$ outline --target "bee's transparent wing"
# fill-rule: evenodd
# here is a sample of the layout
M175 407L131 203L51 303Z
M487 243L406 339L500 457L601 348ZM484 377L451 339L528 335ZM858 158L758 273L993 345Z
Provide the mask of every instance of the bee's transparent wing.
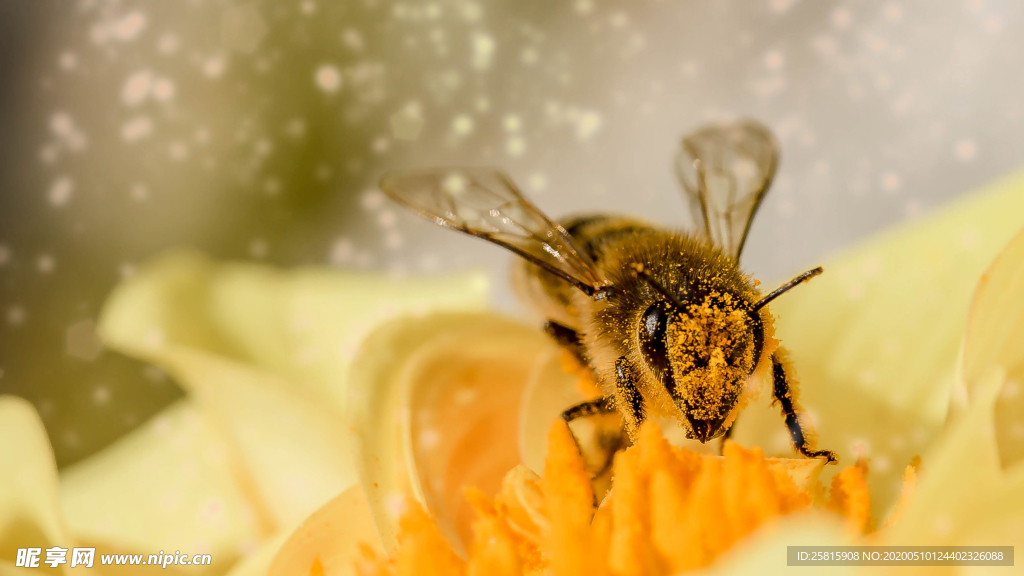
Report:
M502 246L573 284L591 295L606 283L586 255L577 246L566 230L548 218L522 195L508 176L495 168L436 168L400 172L387 175L381 180L381 188L388 196L440 225L458 230Z
M767 128L753 121L742 121L736 123L711 126L684 137L681 150L676 159L677 174L688 197L692 215L701 232L712 242L738 260L753 217L768 189L778 164L778 147L774 137Z

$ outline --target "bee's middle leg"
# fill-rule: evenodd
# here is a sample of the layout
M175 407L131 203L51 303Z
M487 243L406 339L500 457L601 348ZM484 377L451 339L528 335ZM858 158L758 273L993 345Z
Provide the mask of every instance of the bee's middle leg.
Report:
M802 426L797 411L798 409L794 393L779 355L776 353L772 355L774 384L773 389L773 398L781 405L786 425L789 430L792 442L799 453L806 457L825 457L829 463L839 462L837 456L831 450L812 450L807 435Z

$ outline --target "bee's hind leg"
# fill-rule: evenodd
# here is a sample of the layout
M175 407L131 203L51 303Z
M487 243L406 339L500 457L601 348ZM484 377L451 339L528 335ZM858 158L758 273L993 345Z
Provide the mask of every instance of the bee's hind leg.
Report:
M596 399L587 401L574 405L562 412L562 418L568 423L579 418L584 418L598 415L615 413L616 409L614 399L606 397Z
M791 439L797 451L805 457L813 458L822 457L826 458L828 463L837 463L838 459L834 452L827 450L812 450L809 444L808 437L803 428L799 418L796 398L779 354L772 354L773 369L773 398L780 404Z
M593 442L593 446L596 450L599 460L588 463L588 470L597 478L604 476L611 468L614 455L628 444L628 438L620 427L616 427L617 432L609 433L598 433ZM602 397L592 400L582 402L571 407L562 412L562 418L567 424L579 419L615 414L617 410L614 398L608 397ZM580 452L586 460L587 458L580 439L570 427L570 432Z
M574 330L553 320L550 320L544 323L544 331L556 341L561 346L567 351L584 367L588 366L579 334Z
M591 459L587 458L576 432L569 430L587 464L587 470L593 474L592 485L594 489L595 503L601 502L610 489L612 464L616 453L629 445L644 417L642 396L636 386L632 369L625 357L620 357L615 364L616 389L614 396L606 396L574 405L562 413L563 420L568 423L578 419L616 414L621 417L613 428L608 426L602 431L599 427L589 446L598 449L590 451Z

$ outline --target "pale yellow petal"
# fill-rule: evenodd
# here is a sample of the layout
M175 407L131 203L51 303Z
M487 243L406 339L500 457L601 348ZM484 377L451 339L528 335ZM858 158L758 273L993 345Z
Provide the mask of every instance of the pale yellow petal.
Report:
M1024 439L1013 435L1013 422L1005 418L1020 408L1021 400L1013 393L1006 393L1014 383L1008 378L1024 373L1024 267L1024 232L1016 236L990 266L979 286L972 305L968 329L963 348L962 375L969 402L964 411L951 414L951 426L931 451L925 455L919 483L899 522L885 533L887 540L896 543L933 542L965 545L999 541L1001 545L1024 545L1024 464L1019 461Z
M901 472L912 457L923 452L942 428L954 379L954 370L972 293L988 263L1024 223L1024 177L1017 175L986 187L923 218L884 233L822 262L826 273L775 301L771 307L776 319L776 334L791 354L800 388L800 400L818 429L818 446L836 451L844 463L851 463L861 454L871 459L870 481L876 516L884 512L897 497ZM735 438L743 444L761 444L769 454L792 454L777 406L770 407L767 393L739 417Z
M222 573L244 552L257 546L263 536L254 498L255 488L243 486L227 455L230 450L211 429L192 402L182 399L114 444L89 458L73 465L62 472L60 491L63 509L70 529L79 540L94 545L113 547L124 552L151 554L163 550L179 550L191 553L210 553L217 561L209 566L212 573Z
M212 428L223 435L227 449L224 456L233 467L240 482L252 484L269 534L278 529L300 521L355 481L344 417L340 412L273 373L207 353L174 346L164 346L151 360L182 382Z
M273 562L283 546L294 531L293 527L280 530L263 542L257 550L235 563L225 576L267 576Z
M128 354L147 356L155 345L172 344L202 350L266 368L341 409L348 397L344 386L355 350L365 335L379 322L406 314L420 314L436 310L482 309L489 296L489 282L482 273L463 273L393 280L383 275L314 268L284 270L262 265L238 263L216 263L196 252L175 251L153 259L114 291L104 310L99 330L107 344Z
M212 443L230 473L235 492L245 496L252 512L240 519L254 526L260 538L269 536L278 530L295 524L356 481L348 446L347 429L341 414L271 373L215 355L165 344L149 358L185 385L201 417L204 431L203 443ZM158 475L155 484L137 484L136 489L109 491L101 501L83 491L79 501L94 507L103 506L122 509L147 508L148 490L162 485ZM127 463L114 478L112 468L93 467L93 478L109 476L104 482L123 485L131 481L130 470L137 469L137 464ZM95 516L70 507L68 516L77 526L94 525L100 522ZM160 457L160 453L146 454L147 447L137 447L125 459L145 460ZM201 532L201 526L188 527L188 523L172 523L166 529ZM129 534L145 534L114 523L111 528ZM240 541L236 545L248 549L257 543ZM152 518L139 518L139 522L157 524ZM201 516L192 516L193 522L201 522ZM92 466L91 460L86 460L83 466Z
M1024 546L1024 466L1018 465L1004 472L1001 468L995 444L992 418L994 402L1005 380L1005 374L997 368L981 378L974 388L975 400L970 408L923 458L923 467L914 498L908 503L900 521L881 535L888 544L899 545L995 545Z
M1017 378L1024 370L1024 270L1024 237L1024 233L1017 235L991 265L980 284L972 305L969 327L963 348L962 368L969 402L964 411L951 414L951 427L923 459L919 483L899 522L883 535L893 543L982 544L998 542L1002 545L1024 546L1024 464L1019 461L1024 439L1013 435L1013 422L1005 418L1020 408L1020 399L1011 390L1010 374Z
M837 574L852 575L870 573L868 569L856 567L787 567L787 546L839 546L860 544L851 539L838 518L814 512L796 514L764 527L742 540L727 553L722 555L710 568L696 573L705 576L747 576L753 574L769 576L799 573L817 574Z
M528 376L539 355L555 347L545 335L534 327L516 324L493 314L463 315L441 314L383 325L365 341L352 372L351 414L360 478L386 549L393 550L403 501L411 497L423 502L438 519L441 528L457 550L469 528L469 508L461 493L462 486L478 486L493 496L506 472L519 462L517 435L519 401Z
M944 207L922 219L889 231L824 262L826 273L773 304L779 337L793 354L808 385L808 400L819 395L835 399L822 391L812 392L810 382L858 390L896 407L918 413L935 422L945 418L946 401L935 393L935 382L947 381L963 334L971 298L980 277L993 258L1024 225L1024 177L1018 176L999 182Z
M963 380L966 385L969 401L973 401L974 387L986 372L996 365L1006 372L1006 380L995 402L995 433L1003 467L1009 467L1024 461L1024 231L1021 231L995 260L984 276L975 295L963 351Z
M538 358L537 364L532 371L524 390L519 418L519 448L523 463L538 474L543 471L546 452L548 431L564 410L586 399L577 385L578 376L565 370L561 350L553 349L548 353Z
M360 545L364 545L379 553L383 552L365 496L360 486L353 486L335 498L304 521L298 529L290 535L278 552L273 558L268 571L264 573L248 572L231 576L313 576L313 564L318 564L324 576L348 576L354 574L354 566Z
M44 427L32 405L25 400L12 396L0 396L0 572L20 573L15 567L17 549L33 547L45 548L54 546L69 547L73 545L61 517L58 493L58 478L54 458ZM42 572L58 574L61 568L53 569L41 562L45 559L45 550L40 557L40 566L32 569L32 573Z

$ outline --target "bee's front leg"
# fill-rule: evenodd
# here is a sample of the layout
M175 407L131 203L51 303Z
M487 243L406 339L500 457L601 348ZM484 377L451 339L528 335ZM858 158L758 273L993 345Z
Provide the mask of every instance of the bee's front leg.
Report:
M625 356L618 358L615 364L616 388L616 400L625 421L625 427L631 439L635 438L645 417L644 410L643 398L637 386L633 369Z
M782 361L777 352L772 355L773 369L773 398L780 404L791 439L797 451L804 456L809 458L820 457L825 457L829 463L837 463L838 459L834 452L827 450L812 450L808 437L803 428L798 415L798 406L793 388L788 378Z

